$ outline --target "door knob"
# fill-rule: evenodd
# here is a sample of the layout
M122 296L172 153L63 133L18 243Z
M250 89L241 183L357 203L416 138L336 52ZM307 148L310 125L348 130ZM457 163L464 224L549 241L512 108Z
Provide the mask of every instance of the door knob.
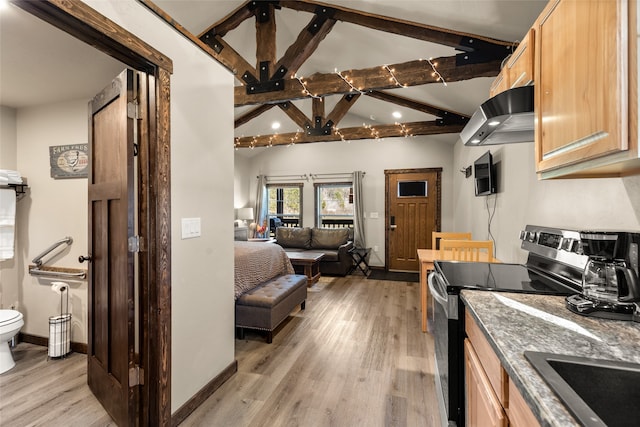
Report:
M397 225L393 224L391 224L390 226L390 230L391 228L392 230L397 228Z
M83 263L85 261L91 262L92 260L91 256L87 256L87 257L81 255L78 259L79 263Z

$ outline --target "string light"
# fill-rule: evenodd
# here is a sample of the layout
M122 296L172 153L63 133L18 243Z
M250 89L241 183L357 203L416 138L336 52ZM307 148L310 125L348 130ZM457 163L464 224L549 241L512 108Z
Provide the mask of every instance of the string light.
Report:
M349 80L348 75L343 76L341 72L336 69L338 68L334 69L334 73L340 77L352 90L358 92L362 94L366 93L362 91L361 88L358 88L353 85L353 79Z
M370 125L363 123L363 127L370 130L373 139L378 140L380 139L379 132L374 128Z
M403 134L405 138L412 137L414 137L413 136L406 127L404 123L395 122L395 125L400 127L400 130L402 134Z
M300 133L300 129L297 129L297 130L293 137L291 137L290 142L287 146L293 146L295 143L299 138Z
M389 81L393 82L398 86L405 88L409 85L400 83L395 74L395 69L391 69L389 66L385 64L381 67L386 70L390 75Z
M342 134L337 126L335 126L334 125L333 130L340 138L342 142L347 141L345 142L350 143L350 140L346 140L343 134Z
M433 71L431 75L434 77L436 77L436 81L442 81L445 87L446 86L448 86L446 82L439 72L438 72L436 68L438 64L431 61L434 58L430 58L427 60L430 65L431 66Z
M303 89L302 92L304 95L309 96L313 98L320 99L322 100L322 97L311 93L308 89L302 77L300 77L296 74L295 74L290 78L295 79L297 79Z

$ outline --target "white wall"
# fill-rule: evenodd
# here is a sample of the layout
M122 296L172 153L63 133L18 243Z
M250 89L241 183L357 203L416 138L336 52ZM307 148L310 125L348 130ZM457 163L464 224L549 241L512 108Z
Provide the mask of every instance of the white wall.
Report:
M205 385L234 361L233 241L233 77L224 68L137 2L84 0L89 5L137 36L173 60L174 72L171 78L171 100L172 284L172 373L171 408L173 413ZM202 234L200 238L181 240L181 218L201 218Z
M5 106L0 106L0 169L17 170L17 147L16 142L17 138L16 121L16 110ZM16 258L9 260L0 261L0 308L8 308L15 304L18 300L18 284L17 269L15 268Z
M385 170L394 169L442 167L442 187L444 195L451 194L453 187L452 146L436 137L415 137L410 139L400 138L378 141L370 140L305 144L267 148L250 158L250 169L236 169L236 182L240 179L237 175L249 173L250 182L249 198L252 207L255 203L256 179L257 174L274 175L332 173L350 173L357 170L367 172L363 181L364 209L367 215L365 223L367 246L371 247L378 246L378 253L372 252L370 264L376 266L383 266L385 259ZM303 225L312 227L314 223L314 204L313 181L304 182L303 197ZM452 198L444 196L442 200L442 230L450 230L453 224ZM370 218L370 212L378 212L378 219ZM236 163L242 154L236 155Z
M251 183L255 183L255 177L251 180L251 164L250 159L236 154L234 157L234 208L253 207L249 192L251 187Z
M519 232L528 224L574 229L609 229L640 230L640 176L617 178L538 180L535 171L533 143L514 144L482 147L466 147L459 141L454 148L455 165L462 167L470 165L487 150L491 151L498 169L498 194L487 197L474 197L473 178L465 179L462 174L456 174L454 180L454 230L470 230L476 239L488 239L487 226L488 222L487 201L491 212L496 205L491 227L492 233L496 240L497 257L506 262L525 262L527 253L520 249Z
M70 179L52 179L50 173L49 146L87 143L87 99L20 109L17 114L17 168L28 181L29 189L26 196L16 204L16 260L14 271L17 278L19 309L23 314L25 323L21 331L27 334L45 337L49 335L48 317L61 313L60 297L51 291L51 280L28 275L30 261L58 240L68 236L73 237L73 244L55 251L45 258L47 265L60 267L79 268L78 257L87 253L87 182L86 178ZM75 281L65 280L69 285L70 311L72 315L72 341L87 343L87 282L83 280ZM66 312L66 302L62 309Z
M525 262L527 253L520 249L519 232L527 224L576 229L613 229L640 230L640 176L621 178L538 180L535 173L533 143L478 147L467 147L458 142L454 146L429 140L429 136L410 140L356 141L349 143L302 144L289 147L271 147L249 157L251 168L236 168L236 182L249 173L251 180L249 198L252 206L255 198L256 175L261 173L269 175L347 172L362 170L367 172L364 183L366 213L379 212L380 219L366 218L367 246L379 246L379 252L372 255L371 265L384 266L384 169L423 167L443 167L442 231L471 231L475 239L489 239L488 220L492 213L491 233L496 242L496 256L504 262ZM487 197L475 197L473 177L466 178L459 170L470 165L487 150L491 151L498 170L498 194ZM313 226L313 181L305 182L303 206L304 226ZM245 154L236 153L236 162L246 162ZM236 187L236 204L240 193Z

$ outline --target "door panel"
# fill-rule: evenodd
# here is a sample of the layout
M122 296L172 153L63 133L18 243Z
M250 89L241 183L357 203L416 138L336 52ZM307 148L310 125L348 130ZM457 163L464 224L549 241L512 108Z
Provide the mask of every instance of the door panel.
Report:
M134 83L137 73L131 70L126 70L90 102L89 131L90 160L88 186L89 198L89 252L91 259L89 272L88 385L107 411L119 425L136 425L137 387L129 387L129 371L135 368L134 255L128 248L128 237L134 235L134 134L136 122L127 116L127 105L135 98Z
M387 245L387 266L389 270L412 271L418 271L417 248L431 248L431 232L439 229L440 195L439 181L440 168L431 170L401 171L386 171L387 191L386 199L387 225L386 229ZM420 182L426 182L425 195L414 195L411 188L409 191L413 195L401 195L398 188L399 183Z

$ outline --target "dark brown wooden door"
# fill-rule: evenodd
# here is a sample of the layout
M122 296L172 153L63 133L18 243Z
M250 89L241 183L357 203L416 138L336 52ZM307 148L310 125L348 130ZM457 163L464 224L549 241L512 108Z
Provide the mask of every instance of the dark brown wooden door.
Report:
M88 241L91 260L89 268L88 353L88 386L118 425L136 426L138 388L130 385L130 372L132 378L131 382L135 384L135 318L134 295L134 253L128 249L129 237L134 236L134 142L135 120L128 117L128 105L133 105L135 71L125 70L106 88L90 102L89 139L90 164L88 182L88 214L89 228Z
M388 270L405 271L418 271L417 248L430 248L432 232L439 229L440 219L440 169L426 169L424 170L411 170L385 171L386 177L386 262Z

